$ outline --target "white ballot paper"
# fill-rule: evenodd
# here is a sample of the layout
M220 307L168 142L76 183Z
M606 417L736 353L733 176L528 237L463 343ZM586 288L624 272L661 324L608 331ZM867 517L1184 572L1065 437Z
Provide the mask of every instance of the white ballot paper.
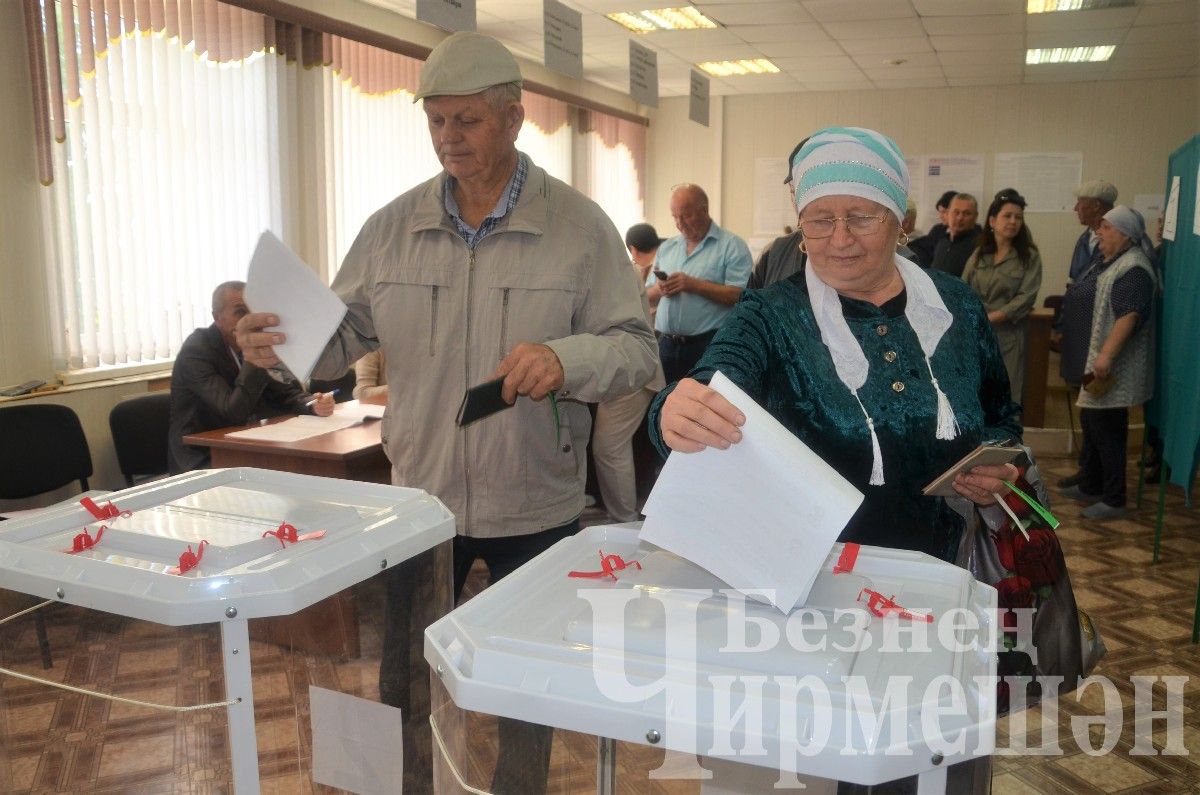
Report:
M335 404L333 416L348 419L352 418L359 421L382 418L386 407L380 404L363 403L356 399Z
M226 434L226 438L234 438L248 440L284 442L295 442L346 428L361 423L362 418L340 417L336 415L321 417L313 415L300 415L278 423L264 425Z
M347 311L343 303L304 262L267 229L260 237L249 265L244 295L246 303L252 312L270 312L278 316L281 323L274 329L286 335L286 343L274 347L276 354L300 381L307 381L321 353Z
M728 449L708 448L693 454L671 453L646 504L640 539L670 551L698 565L740 591L768 601L785 614L803 604L836 539L863 500L862 494L719 371L709 384L746 415L742 440Z

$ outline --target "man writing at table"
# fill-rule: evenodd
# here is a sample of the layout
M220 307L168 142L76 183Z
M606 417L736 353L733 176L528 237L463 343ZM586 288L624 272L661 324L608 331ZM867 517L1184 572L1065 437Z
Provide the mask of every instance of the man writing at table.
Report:
M639 390L655 373L654 340L620 234L596 204L538 167L514 146L524 118L519 67L511 53L492 37L458 32L436 46L422 69L416 99L423 99L431 140L444 172L395 199L367 220L331 286L349 309L315 369L320 377L336 377L367 351L383 350L389 391L383 434L395 484L423 488L440 498L455 513L454 584L460 589L475 558L485 560L492 583L575 531L583 508L590 415L586 403L606 400ZM428 672L421 655L420 631L452 606L448 562L443 548L432 549L389 570L384 646L380 675L380 700L403 709L405 792L432 791ZM494 793L544 791L551 733L502 718ZM249 359L266 365L277 361L271 346L284 342L274 315L254 314L242 319L237 332ZM456 427L456 413L466 389L503 377L502 398L514 406L463 428Z
M230 281L217 286L212 297L213 322L209 327L196 329L181 346L172 371L168 455L169 471L173 474L209 467L210 448L184 444L183 436L249 422L253 419L291 413L327 416L333 413L334 401L331 393L310 395L293 379L277 370L267 370L244 360L235 335L236 323L249 312L243 298L244 282Z

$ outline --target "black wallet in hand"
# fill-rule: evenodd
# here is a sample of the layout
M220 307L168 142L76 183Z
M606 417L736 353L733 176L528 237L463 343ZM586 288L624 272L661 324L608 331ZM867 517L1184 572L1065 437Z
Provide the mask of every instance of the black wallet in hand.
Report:
M465 393L457 415L457 424L461 427L472 423L504 409L511 408L513 404L507 402L502 398L503 377L468 389Z

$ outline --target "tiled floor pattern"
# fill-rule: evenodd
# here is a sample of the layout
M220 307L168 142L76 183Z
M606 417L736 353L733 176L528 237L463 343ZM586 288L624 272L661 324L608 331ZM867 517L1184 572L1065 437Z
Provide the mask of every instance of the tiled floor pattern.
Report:
M1110 652L1096 672L1111 678L1122 705L1120 734L1110 752L1088 756L1076 743L1072 722L1100 748L1102 727L1083 718L1104 713L1104 692L1099 684L1061 701L1055 722L1061 754L999 753L994 759L994 793L1200 793L1200 648L1189 641L1200 560L1200 513L1185 506L1178 488L1168 494L1161 563L1151 563L1156 489L1148 487L1144 506L1120 521L1090 522L1078 516L1083 505L1059 498L1054 505L1079 604L1096 618ZM230 770L223 710L171 714L80 696L0 676L0 792L201 793L229 791ZM171 628L58 605L46 612L55 667L42 673L32 620L26 617L0 628L0 666L156 703L193 704L224 698L216 627ZM311 744L306 688L312 684L375 699L379 636L369 620L362 621L362 658L342 661L252 642L260 768L264 792L310 792ZM1134 754L1133 675L1187 676L1181 741L1190 756ZM595 739L558 731L552 764L552 791L594 793ZM662 754L644 746L619 746L619 791L660 795L698 792L692 782L652 782L631 772L657 767ZM1052 747L1052 733L1040 725L1043 707L1003 721L997 735L1000 749ZM487 786L483 771L495 754L495 732L487 730L490 718L472 718L467 769L477 785ZM380 610L380 589L371 582L358 593L360 615L367 617ZM1043 458L1042 465L1051 481L1071 471L1070 461ZM1153 725L1155 750L1168 742L1163 720ZM1154 709L1164 708L1163 683L1155 686ZM0 614L17 609L10 593ZM482 585L482 570L468 584L473 591Z

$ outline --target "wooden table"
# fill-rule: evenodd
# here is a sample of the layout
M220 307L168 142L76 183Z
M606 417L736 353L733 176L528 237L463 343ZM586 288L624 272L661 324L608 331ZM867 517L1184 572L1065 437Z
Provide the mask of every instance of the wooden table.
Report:
M295 442L279 442L229 438L228 433L244 430L249 426L237 426L184 436L184 443L210 448L212 468L251 467L352 480L390 484L390 464L382 448L380 420L369 420L364 423ZM348 589L290 616L252 620L250 624L251 638L281 645L342 658L357 658L360 654L359 623L353 589ZM279 417L268 422L281 422L289 417Z
M1045 422L1049 358L1049 343L1054 315L1053 309L1040 308L1032 311L1029 316L1026 356L1026 369L1022 421L1025 427L1043 427ZM1015 396L1019 401L1021 396Z
M228 433L244 430L249 426L237 426L188 435L182 439L187 444L211 448L211 467L222 468L243 466L387 484L391 482L390 464L382 448L381 437L381 421L369 420L364 423L295 442L278 442L231 438ZM279 417L268 422L273 423L282 421L288 417Z

